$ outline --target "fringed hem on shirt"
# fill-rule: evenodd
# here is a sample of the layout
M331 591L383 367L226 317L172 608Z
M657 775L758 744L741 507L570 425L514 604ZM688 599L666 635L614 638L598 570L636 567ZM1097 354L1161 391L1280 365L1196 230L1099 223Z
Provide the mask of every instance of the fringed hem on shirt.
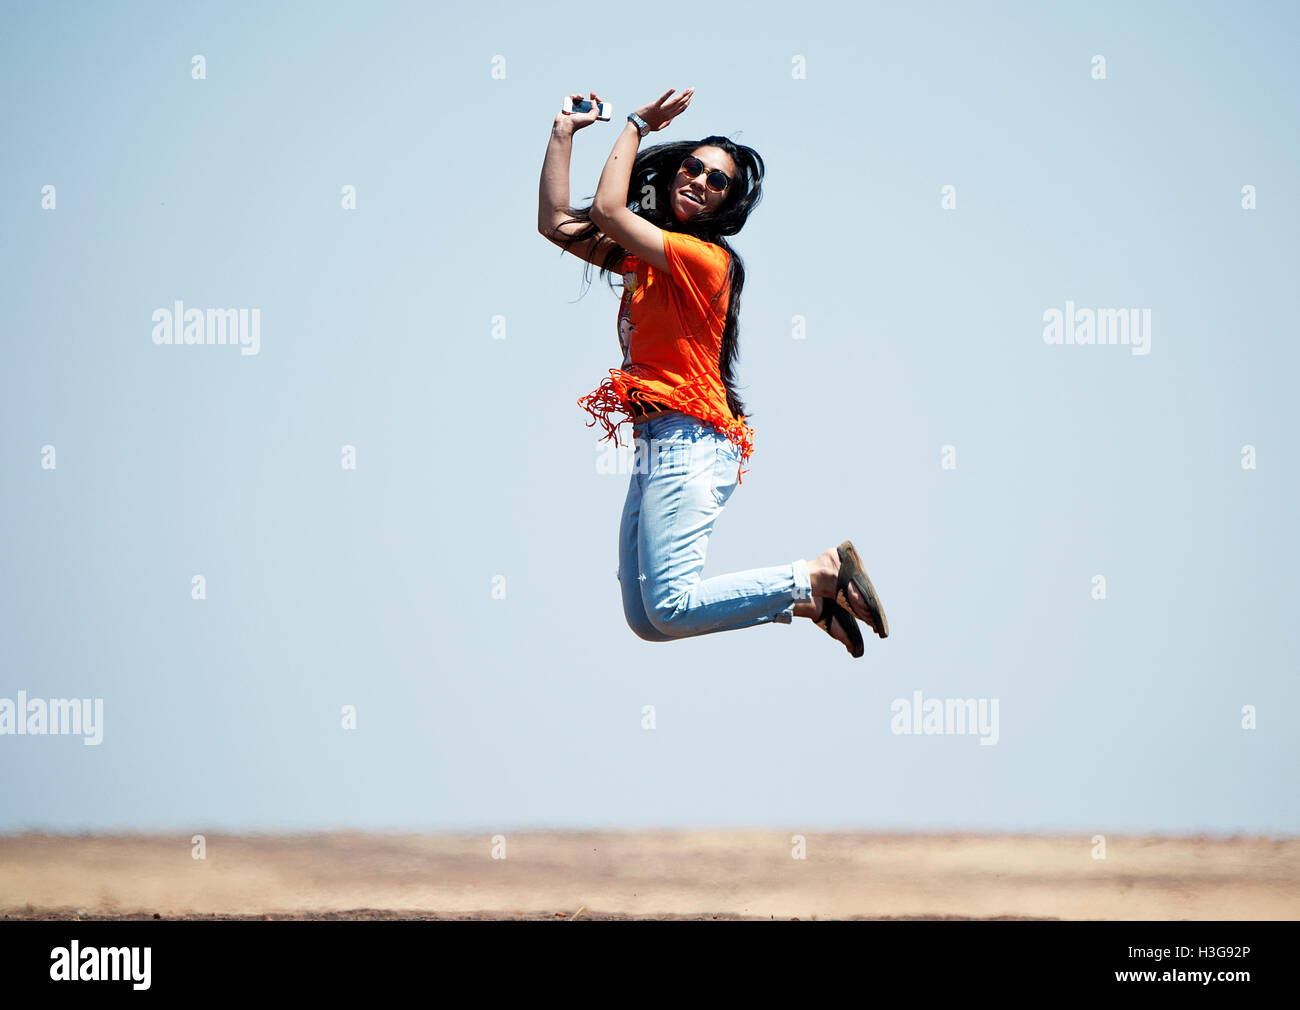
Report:
M633 402L655 401L670 410L677 410L704 421L726 436L741 452L741 461L738 470L738 484L743 483L744 466L753 452L754 430L744 423L744 417L736 421L720 412L703 392L707 385L707 377L700 377L686 382L665 392L652 388L636 376L621 369L611 368L610 375L595 391L579 399L576 403L593 416L586 426L593 427L598 421L606 432L599 441L613 440L616 446L620 445L617 429L623 422L637 420L630 408ZM619 413L626 416L611 418Z

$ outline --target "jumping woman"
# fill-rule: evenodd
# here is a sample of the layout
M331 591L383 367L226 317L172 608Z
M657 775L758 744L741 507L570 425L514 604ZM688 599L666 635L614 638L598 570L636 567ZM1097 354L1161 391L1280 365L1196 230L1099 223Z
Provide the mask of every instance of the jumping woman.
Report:
M865 650L855 615L885 639L889 628L875 591L851 540L812 559L702 579L708 541L715 521L741 480L753 448L753 432L735 387L739 310L745 268L726 238L739 232L760 199L765 165L756 151L720 136L637 149L647 133L663 130L689 106L694 90L670 91L629 115L604 167L591 207L570 207L569 172L573 134L596 120L599 98L591 92L591 111L556 114L541 174L538 229L550 242L596 266L611 285L614 272L624 280L617 327L623 360L598 389L577 401L618 445L617 426L631 420L637 454L621 520L618 574L626 620L638 637L657 642L807 617L822 627L857 659ZM573 94L575 109L584 96Z

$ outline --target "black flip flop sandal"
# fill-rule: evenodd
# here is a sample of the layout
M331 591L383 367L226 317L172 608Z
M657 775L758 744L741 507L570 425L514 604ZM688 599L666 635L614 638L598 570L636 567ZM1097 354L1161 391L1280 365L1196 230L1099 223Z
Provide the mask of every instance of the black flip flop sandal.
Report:
M846 540L837 547L840 561L835 600L845 609L854 614L850 599L847 594L847 588L850 583L857 588L865 602L869 613L869 623L881 639L887 638L889 633L888 623L875 590L867 574L856 549L850 540Z
M852 658L861 658L865 651L863 639L856 620L851 612L842 607L834 599L822 598L821 614L814 622L825 629L833 638L832 621L837 619L850 639Z

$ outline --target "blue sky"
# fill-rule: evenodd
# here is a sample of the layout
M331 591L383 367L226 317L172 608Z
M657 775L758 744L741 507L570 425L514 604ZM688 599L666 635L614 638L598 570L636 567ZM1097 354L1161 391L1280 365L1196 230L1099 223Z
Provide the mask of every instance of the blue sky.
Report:
M724 30L704 11L606 10L577 31L531 4L138 4L10 7L0 23L0 137L0 296L8 355L0 384L4 522L0 537L0 697L103 698L103 742L0 734L0 831L718 826L1005 831L1296 832L1300 827L1295 611L1296 525L1296 11L1291 4L755 4ZM764 200L734 244L746 263L739 375L757 435L752 468L716 525L706 574L787 562L853 538L885 602L893 634L856 663L806 620L656 646L626 628L614 574L626 475L599 473L596 439L575 402L618 363L615 295L597 285L579 300L581 266L535 234L537 180L552 118L565 92L598 90L617 112L574 140L573 201L589 200L624 114L674 86L697 95L662 141L724 134L758 149L769 167ZM260 310L260 349L154 345L151 314L174 304ZM892 702L924 697L999 699L999 740L891 733ZM1152 349L1045 344L1044 312L1075 307L1150 309Z

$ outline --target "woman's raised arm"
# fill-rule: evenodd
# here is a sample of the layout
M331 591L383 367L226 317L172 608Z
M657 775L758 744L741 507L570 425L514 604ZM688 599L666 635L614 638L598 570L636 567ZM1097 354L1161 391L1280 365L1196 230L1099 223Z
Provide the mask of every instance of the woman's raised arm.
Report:
M669 268L663 242L663 230L628 209L627 195L640 138L638 130L629 118L618 138L602 173L591 210L591 217L604 233L640 259L666 272ZM671 89L656 101L637 109L636 113L652 131L662 130L688 107L694 89L687 89L674 97Z
M595 104L589 113L557 113L553 123L539 182L538 231L551 242L580 258L598 265L609 250L609 240L598 231L587 238L566 244L564 239L585 227L585 223L570 221L570 196L569 177L573 133L596 120ZM593 91L591 95L593 103L599 100ZM582 99L583 95L575 94L571 98Z

